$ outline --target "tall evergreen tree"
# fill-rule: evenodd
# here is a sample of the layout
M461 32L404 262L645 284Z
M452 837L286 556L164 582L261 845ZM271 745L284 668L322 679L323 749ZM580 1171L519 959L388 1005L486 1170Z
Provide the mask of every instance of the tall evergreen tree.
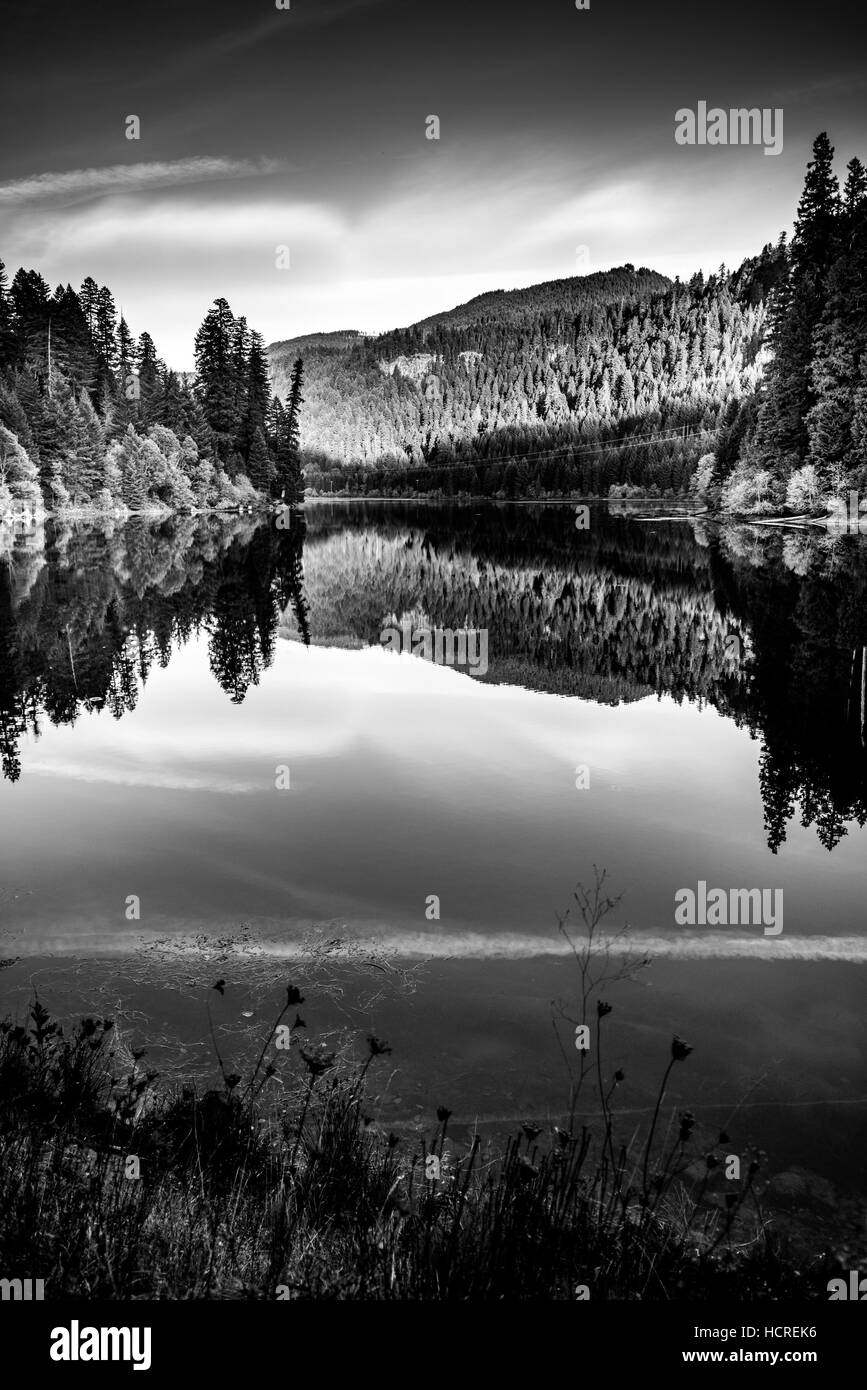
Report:
M10 293L12 304L15 341L15 362L32 374L40 381L47 381L48 371L48 328L50 313L50 290L42 276L35 271L26 271L22 268L17 271L12 283Z
M814 339L826 302L828 277L837 252L840 214L839 184L833 169L833 149L824 131L815 140L799 205L790 257L790 273L778 299L772 329L773 359L766 376L765 397L758 424L753 455L757 464L783 477L805 461L809 446L807 418L816 400L812 372Z
M304 399L301 393L303 381L303 361L300 357L294 362L290 379L290 387L282 424L282 435L277 444L276 457L275 486L278 495L289 504L295 504L304 500L304 487L301 460L300 429L300 410Z
M125 319L121 314L118 323L116 336L117 348L117 366L114 382L111 389L107 381L103 380L100 402L106 420L111 419L111 430L113 434L124 433L129 424L138 420L140 387L136 370L136 354L135 343Z
M99 297L99 287L94 279L89 276L83 280L79 293L79 299L91 338L94 351L98 351L97 332L97 309Z
M253 331L250 335L249 351L245 368L245 415L243 425L243 444L245 457L249 457L249 453L257 432L261 432L265 437L267 430L267 418L270 400L270 387L263 339L260 333Z
M117 330L117 368L118 374L117 379L118 389L121 397L126 398L126 392L129 376L133 372L135 364L135 347L133 338L125 318L121 314Z
M13 309L8 280L4 264L0 258L0 373L13 364L14 353Z
M792 243L792 269L796 287L806 279L814 280L820 289L837 255L841 200L838 180L833 168L834 151L826 132L821 132L814 141L811 159L808 163L804 187L799 204Z
M71 403L69 445L62 462L62 476L73 506L92 504L105 483L105 433L87 392L82 390L77 401Z
M248 363L251 341L251 336L245 316L241 316L234 323L232 347L231 351L233 380L234 410L237 423L235 439L235 450L245 459L248 446L245 427L247 412L247 387Z
M153 339L147 332L143 332L139 338L136 352L139 386L139 413L143 426L153 422L155 418L156 405L160 390L160 364Z
M815 401L807 418L811 459L820 470L839 467L847 474L860 463L860 452L852 436L856 392L859 386L860 366L867 350L867 178L858 158L850 160L842 210L839 220L838 255L827 279L827 295L820 323L815 330L811 380Z
M256 489L265 493L270 492L274 471L264 434L261 429L257 428L254 435L247 459L247 472L251 482Z
M96 388L97 366L87 322L76 294L68 284L65 288L59 286L50 304L52 360L54 368L64 376L76 390L86 389L91 392Z
M225 298L218 298L213 304L197 333L195 343L196 379L196 394L202 406L207 423L213 434L218 457L225 464L235 450L240 421L238 411L238 393L236 379L237 364L236 355L237 339L235 319Z
M169 369L160 372L158 392L154 404L154 417L161 424L171 429L181 437L188 432L185 410L185 396L177 373Z
M114 398L116 393L115 379L118 365L118 349L116 335L117 313L113 297L109 289L104 286L99 289L96 302L96 328L95 332L97 359L97 398L103 402Z

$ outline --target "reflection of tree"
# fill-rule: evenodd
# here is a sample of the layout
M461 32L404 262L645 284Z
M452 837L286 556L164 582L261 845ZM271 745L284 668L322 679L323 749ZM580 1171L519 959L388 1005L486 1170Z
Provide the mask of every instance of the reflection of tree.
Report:
M278 553L276 594L278 606L281 611L291 607L304 644L310 646L309 606L304 585L303 560L303 549L306 532L305 517L300 513L292 513L292 529L276 531Z
M289 601L306 614L301 563L303 524L289 538L245 520L217 517L194 520L183 518L151 525L139 520L119 527L49 526L43 566L36 568L22 538L0 562L0 752L5 777L13 781L20 777L19 740L27 731L38 737L41 713L55 724L72 723L80 711L110 710L116 719L135 708L154 662L165 668L174 648L205 628L209 633L212 671L236 703L272 661L282 604Z
M80 710L110 709L117 719L135 707L153 664L167 665L173 649L202 631L208 634L211 671L234 703L241 703L273 660L278 630L289 609L302 641L377 643L387 614L423 613L433 626L487 628L490 669L485 678L610 703L656 694L710 704L754 733L762 742L759 776L769 847L777 851L795 814L831 850L852 824L867 824L867 556L856 538L831 545L758 533L758 528L694 534L688 523L649 525L595 511L590 532L577 532L571 509L435 509L400 505L348 509L323 505L282 525L210 518L100 530L90 527L49 528L45 565L20 552L0 567L0 757L8 780L20 777L19 741L26 732L38 736L41 715L56 723L72 722ZM725 641L733 633L744 635L748 660L730 660Z
M234 574L221 585L214 604L209 647L211 670L223 690L229 694L233 703L242 704L250 685L257 685L263 664L255 611L250 604L248 591L241 575Z
M250 685L258 684L261 672L271 664L282 610L291 604L305 642L309 644L308 608L304 590L302 565L304 530L303 516L297 514L291 530L279 530L273 526L261 527L241 554L233 548L231 565L214 601L210 646L211 670L234 703L242 702Z
M348 525L338 533L320 521L317 508L305 552L305 572L319 639L377 644L392 615L422 611L431 625L454 630L469 627L488 631L489 679L612 703L669 691L675 698L712 700L723 686L745 678L725 649L731 625L717 607L706 555L698 550L686 526L647 529L632 521L612 523L600 516L592 532L576 533L572 509L512 512L436 513L421 509L397 527L390 518L375 528Z
M867 688L867 556L857 541L828 550L818 541L795 575L786 565L787 547L768 545L746 565L736 556L732 573L736 581L736 604L750 626L754 652L749 691L732 695L729 708L763 739L760 778L769 848L775 852L785 840L788 822L798 813L803 827L814 826L820 843L831 851L846 833L848 823L867 824L867 758L865 716Z
M18 752L18 740L26 731L26 723L22 720L19 706L20 670L16 623L12 610L11 579L9 567L0 564L0 756L4 777L13 782L19 780L21 768Z
M785 840L787 824L796 812L830 850L845 833L847 824L867 824L867 728L867 554L858 541L834 543L741 527L722 535L683 524L643 525L627 518L612 523L596 508L590 532L576 533L571 509L429 509L411 505L364 508L362 524L338 505L312 511L304 567L319 640L378 642L385 615L424 611L432 625L485 627L489 633L489 679L612 703L655 693L712 704L763 739L760 778L769 847L775 852ZM725 639L734 632L749 638L746 660L728 659Z

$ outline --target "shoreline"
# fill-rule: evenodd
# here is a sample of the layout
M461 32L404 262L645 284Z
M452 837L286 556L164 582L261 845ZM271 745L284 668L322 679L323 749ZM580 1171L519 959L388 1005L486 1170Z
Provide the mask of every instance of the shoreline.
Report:
M189 512L163 508L137 511L82 508L30 513L13 513L0 516L0 526L36 527L47 522L116 522L122 525L134 519L161 522L174 518L225 517L266 517L277 514L287 506L299 511L306 506L341 503L381 503L401 505L460 506L560 507L604 503L616 507L647 507L688 501L685 497L663 499L652 496L624 498L578 494L560 497L510 499L467 494L450 497L429 494L393 496L358 494L310 494L301 503L221 508L198 508ZM659 522L693 520L720 525L762 526L821 532L831 535L867 535L867 518L854 526L849 519L839 520L825 516L771 516L723 512L697 507L680 511L661 511L659 515L637 516L634 520Z

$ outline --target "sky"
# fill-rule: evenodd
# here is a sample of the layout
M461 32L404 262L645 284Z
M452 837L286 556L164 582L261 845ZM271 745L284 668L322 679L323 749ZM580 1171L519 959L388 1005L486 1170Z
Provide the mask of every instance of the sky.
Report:
M3 0L4 69L0 103L0 255L11 277L20 264L76 289L87 274L110 287L134 334L147 330L171 367L192 368L194 333L215 297L222 296L270 341L344 328L378 332L418 320L489 290L514 288L630 262L681 277L736 264L791 228L812 139L827 129L842 173L854 153L867 160L867 45L860 1L732 0L724 6L701 7L692 0L592 0L584 11L569 0L293 0L285 10L270 0L152 0L139 6L53 0ZM680 145L674 140L677 110L707 107L783 110L783 149L768 156L761 145ZM427 139L431 115L439 118L439 139ZM139 139L127 139L131 115L140 122Z

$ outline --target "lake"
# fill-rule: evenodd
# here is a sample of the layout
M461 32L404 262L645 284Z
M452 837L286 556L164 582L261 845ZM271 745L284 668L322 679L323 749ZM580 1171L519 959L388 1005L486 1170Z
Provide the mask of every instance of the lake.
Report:
M831 1201L829 1184L860 1190L867 1095L864 1016L867 951L867 547L860 537L718 524L703 518L647 519L639 506L595 504L581 530L573 507L321 502L281 518L176 518L163 523L55 524L0 532L0 738L2 742L0 932L0 1012L21 1015L34 991L65 1018L85 1009L112 1014L169 1076L212 1059L202 999L218 976L228 981L213 1013L226 1050L240 1053L261 1038L282 980L302 980L308 1029L323 1036L385 1035L393 1048L375 1111L388 1124L425 1125L438 1104L449 1104L459 1125L505 1126L530 1115L555 1120L568 1110L571 1026L554 1033L555 1000L575 997L575 965L557 919L580 920L573 892L603 871L614 905L603 923L627 977L610 984L610 1066L624 1068L617 1112L632 1130L651 1111L674 1032L695 1049L672 1077L666 1107L690 1106L707 1135L724 1126L741 1148L762 1147L779 1190ZM770 890L779 918L676 921L676 894ZM485 663L441 664L383 641L384 633L483 632Z

